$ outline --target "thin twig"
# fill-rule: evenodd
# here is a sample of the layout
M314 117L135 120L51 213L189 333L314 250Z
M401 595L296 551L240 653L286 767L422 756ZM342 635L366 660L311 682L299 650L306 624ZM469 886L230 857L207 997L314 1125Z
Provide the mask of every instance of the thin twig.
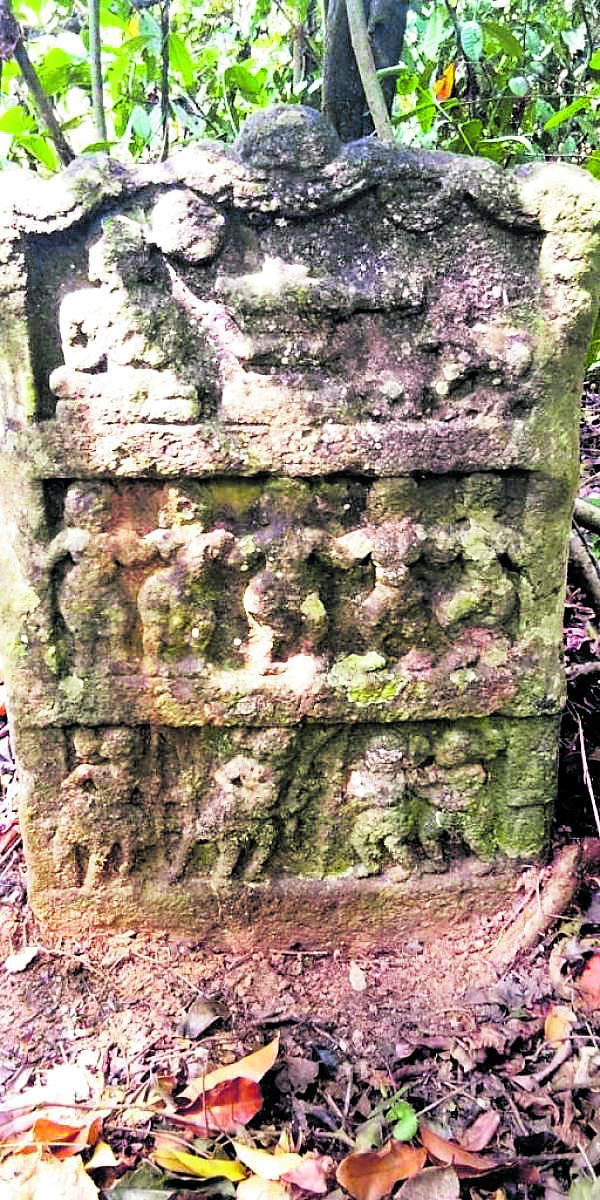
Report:
M165 161L168 157L169 147L169 72L170 52L169 48L170 26L170 0L163 0L160 11L161 23L161 118L162 140L161 161Z
M579 714L575 709L575 714L578 726L579 732L580 747L584 778L588 791L598 834L600 837L600 816L589 772L582 725L581 719Z

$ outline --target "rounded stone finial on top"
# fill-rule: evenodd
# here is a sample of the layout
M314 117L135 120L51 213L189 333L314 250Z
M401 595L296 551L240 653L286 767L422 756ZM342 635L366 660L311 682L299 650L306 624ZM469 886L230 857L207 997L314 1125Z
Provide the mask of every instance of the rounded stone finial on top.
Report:
M304 172L324 166L338 155L341 145L339 137L325 116L316 110L306 106L280 104L259 112L250 117L241 130L235 144L235 149L242 160L258 168L274 170L280 169L297 172Z

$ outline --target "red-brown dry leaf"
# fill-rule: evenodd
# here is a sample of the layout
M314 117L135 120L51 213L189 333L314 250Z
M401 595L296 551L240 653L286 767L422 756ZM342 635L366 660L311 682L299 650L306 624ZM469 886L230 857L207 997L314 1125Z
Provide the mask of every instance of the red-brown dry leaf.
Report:
M466 1150L472 1152L478 1152L487 1146L495 1134L500 1123L500 1114L490 1109L481 1113L471 1125L465 1130L460 1139L460 1145Z
M236 1128L247 1123L260 1111L263 1102L260 1088L255 1081L244 1078L234 1078L218 1084L207 1091L176 1114L171 1114L170 1119L187 1126L200 1135L208 1131L235 1132Z
M451 1142L441 1137L428 1127L423 1125L419 1129L421 1139L424 1146L433 1160L459 1168L458 1175L464 1175L470 1173L484 1173L495 1169L498 1165L497 1161L490 1156L483 1156L466 1150L456 1143Z
M577 982L578 989L589 1006L595 1008L600 1007L600 953L595 953L589 960Z
M77 1126L55 1121L45 1116L34 1118L30 1128L20 1141L17 1153L30 1152L34 1147L42 1146L48 1149L56 1159L62 1160L80 1153L87 1147L95 1144L102 1130L102 1118L88 1118L84 1124Z
M397 1182L414 1176L422 1169L426 1160L426 1151L392 1140L379 1150L352 1153L342 1160L336 1171L337 1182L356 1200L378 1200L389 1193Z

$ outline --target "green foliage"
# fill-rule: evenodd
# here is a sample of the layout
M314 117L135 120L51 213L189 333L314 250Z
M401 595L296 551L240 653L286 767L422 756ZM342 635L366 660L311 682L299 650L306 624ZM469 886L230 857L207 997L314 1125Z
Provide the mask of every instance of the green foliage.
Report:
M546 158L564 157L585 166L600 179L597 130L600 95L600 14L593 0L424 0L409 11L402 63L379 74L396 79L392 120L398 140L404 144L481 155L506 165ZM322 0L171 0L169 50L170 147L174 149L197 137L231 140L249 113L275 102L303 102L319 107L323 49ZM105 99L110 153L123 160L151 160L159 157L162 142L160 112L161 45L160 2L133 5L132 0L100 0L100 26ZM14 0L14 12L23 29L28 53L74 152L90 152L97 148L97 134L93 123L86 6L82 0ZM0 162L15 161L38 170L57 171L60 163L14 60L4 63L0 86ZM447 88L436 83L450 67L455 75Z
M403 63L412 69L417 80L411 96L404 87L395 100L396 120L404 122L402 140L415 145L434 146L461 153L473 153L507 165L538 159L564 157L587 166L596 175L600 175L600 157L597 151L597 112L600 96L600 53L594 50L600 39L598 9L587 0L512 0L427 0L409 19ZM451 63L456 71L453 96L435 102L435 114L423 120L423 94Z

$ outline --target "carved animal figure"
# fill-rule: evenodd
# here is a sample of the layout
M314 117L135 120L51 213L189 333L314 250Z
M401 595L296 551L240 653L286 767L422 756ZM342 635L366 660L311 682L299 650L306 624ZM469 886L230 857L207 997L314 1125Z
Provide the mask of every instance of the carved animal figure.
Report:
M238 870L243 879L252 880L259 875L269 856L275 839L275 829L273 809L277 796L272 769L256 759L239 754L214 770L213 783L209 788L200 811L191 813L185 820L178 849L169 873L172 880L180 879L185 872L194 848L198 843L214 843L217 849L216 861L211 873L212 882L217 885L228 879Z

